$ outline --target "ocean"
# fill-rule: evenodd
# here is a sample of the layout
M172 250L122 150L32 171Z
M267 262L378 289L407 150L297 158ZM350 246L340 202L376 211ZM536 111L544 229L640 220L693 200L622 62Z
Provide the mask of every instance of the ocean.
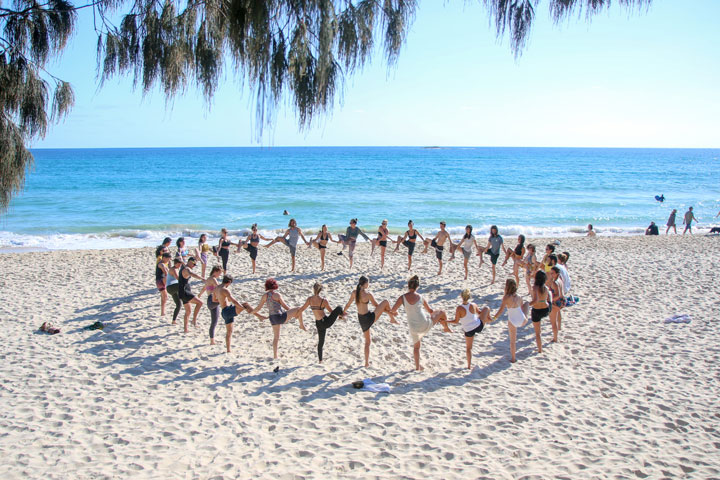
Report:
M35 166L27 178L25 190L0 217L0 249L58 249L119 248L157 245L164 236L197 238L203 231L214 238L224 226L234 235L244 234L254 222L267 237L287 227L289 217L282 215L286 209L304 231L314 232L324 223L333 231L344 231L350 218L358 218L360 226L372 236L381 220L387 218L392 232L403 233L410 218L421 232L433 233L443 219L451 233L460 234L466 224L472 224L477 235L486 235L491 225L498 225L501 234L552 237L581 235L590 222L600 234L625 235L642 234L651 220L663 227L672 208L678 209L678 223L687 207L692 205L701 227L708 227L720 209L720 149L459 148L383 147L261 147L253 148L63 149L34 149ZM665 203L656 202L654 195L665 195Z

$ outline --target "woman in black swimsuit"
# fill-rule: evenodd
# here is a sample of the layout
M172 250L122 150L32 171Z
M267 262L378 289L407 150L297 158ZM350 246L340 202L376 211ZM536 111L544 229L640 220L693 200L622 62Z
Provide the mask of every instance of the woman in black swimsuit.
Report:
M412 256L414 252L417 237L424 241L423 237L418 231L414 229L414 225L412 220L408 220L408 229L402 237L398 236L396 241L397 245L393 253L397 252L401 244L408 248L408 272L411 268L412 264Z
M222 260L223 269L223 273L227 273L227 267L229 256L230 250L230 246L237 245L231 242L228 238L228 232L226 228L222 228L217 250L218 250L218 254Z
M328 232L327 227L324 223L317 235L314 239L311 238L308 246L309 248L314 246L318 248L320 252L321 266L321 271L324 271L325 267L325 257L327 249L327 245L329 241L334 241L332 235Z
M346 314L347 310L354 302L357 306L358 318L365 340L364 352L365 360L365 366L369 367L369 358L371 339L369 330L374 323L379 320L383 313L387 313L390 318L390 322L396 324L398 323L391 311L390 305L388 301L384 300L378 304L373 295L366 290L369 285L369 281L367 277L361 276L355 289L351 292L350 297L343 311L343 316ZM375 312L369 311L369 305L371 302L375 308Z
M534 328L538 353L542 353L541 327L540 324L541 320L549 315L550 309L551 295L549 289L545 286L546 280L546 275L544 271L537 271L535 275L535 279L531 294L532 296L530 304L531 308L531 318Z
M318 334L318 354L319 362L322 363L323 357L323 348L327 329L333 325L339 316L343 315L343 309L339 306L332 310L327 298L319 297L324 285L316 282L313 286L314 295L307 298L306 303L300 308L301 312L310 307L314 316ZM328 312L327 316L324 311Z
M381 270L384 268L385 254L388 240L392 241L389 237L389 230L387 226L389 220L384 219L381 224L378 228L378 237L372 240L371 256L373 254L376 247L379 246L381 254Z
M519 268L524 256L526 251L524 246L525 240L525 236L521 234L518 237L518 243L514 249L508 248L504 250L506 255L502 266L505 266L509 259L512 258L514 263L513 264L513 275L515 276L516 282L519 286Z
M252 265L252 273L255 274L256 272L256 257L257 259L259 241L261 240L268 241L272 240L263 236L257 232L257 225L256 223L251 226L251 233L245 241L238 243L237 251L239 252L241 248L245 248L249 253L251 259Z

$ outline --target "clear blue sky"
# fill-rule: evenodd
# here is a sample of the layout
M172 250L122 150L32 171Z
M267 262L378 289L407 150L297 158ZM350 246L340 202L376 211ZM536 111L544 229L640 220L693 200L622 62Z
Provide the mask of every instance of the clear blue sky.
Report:
M42 148L208 146L342 146L381 145L631 147L720 147L720 29L716 27L720 12L719 0L655 0L648 13L631 13L617 6L587 22L582 17L556 27L549 19L546 2L541 2L528 48L516 62L506 41L497 43L486 12L479 2L423 0L396 69L388 70L377 53L372 64L346 82L343 102L306 132L299 132L292 107L282 107L273 129L267 129L260 144L253 135L254 97L228 73L209 110L198 91L191 89L167 110L163 95L156 91L143 98L141 91L133 91L130 78L112 80L98 91L95 70L96 38L88 11L80 15L78 32L65 54L48 69L74 85L77 104L65 122L52 128L45 139L32 145Z

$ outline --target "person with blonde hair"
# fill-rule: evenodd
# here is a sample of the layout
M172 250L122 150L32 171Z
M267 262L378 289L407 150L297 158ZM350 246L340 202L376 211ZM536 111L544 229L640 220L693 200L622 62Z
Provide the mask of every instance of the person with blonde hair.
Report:
M481 309L475 304L470 302L471 297L471 293L469 289L465 289L461 292L462 304L456 307L455 316L454 320L450 322L455 324L459 323L462 327L464 332L466 344L466 356L468 369L472 369L472 349L474 341L474 336L482 332L485 324L491 322L490 315L490 309L486 306Z
M319 362L322 363L323 357L323 348L325 340L326 330L330 328L343 313L342 307L338 306L332 310L328 300L320 295L324 287L321 283L317 282L313 286L313 295L307 298L306 303L300 308L301 312L310 307L314 316L318 334L318 346L317 346ZM328 314L324 314L327 310Z
M398 324L387 300L378 303L373 296L367 289L369 285L369 280L366 276L361 276L355 289L351 292L349 300L343 310L342 314L344 317L351 304L356 303L358 318L364 337L365 342L364 349L365 367L369 367L369 358L371 339L369 330L380 318L383 313L387 313L390 318L391 323ZM371 302L375 308L375 311L370 311L368 306Z
M391 311L393 315L397 314L399 307L403 305L406 313L411 339L416 370L419 371L425 370L420 363L420 352L421 340L425 334L427 334L434 325L438 323L442 324L445 332L450 332L447 323L447 316L445 312L441 310L433 310L422 296L416 292L420 284L419 278L416 274L408 280L408 292L399 297L396 302ZM423 308L430 316L425 315Z
M502 302L497 312L493 317L493 320L498 319L506 309L507 310L508 322L508 328L510 340L510 345L511 363L515 363L516 359L516 348L517 328L524 326L527 322L527 318L530 306L529 302L523 302L521 297L517 293L518 287L517 282L511 278L506 280Z
M378 227L377 238L371 241L372 245L371 252L371 256L374 252L375 248L379 246L380 250L381 260L381 271L384 267L385 259L385 255L388 239L392 244L392 240L389 236L388 221L387 219L383 219L380 226Z

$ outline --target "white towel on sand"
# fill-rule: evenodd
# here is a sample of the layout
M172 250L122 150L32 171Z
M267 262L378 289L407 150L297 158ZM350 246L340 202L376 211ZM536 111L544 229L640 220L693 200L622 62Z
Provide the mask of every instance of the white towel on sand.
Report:
M691 323L692 319L689 315L685 314L677 314L672 316L665 319L663 323L678 323L682 324Z
M376 383L369 379L362 380L364 385L363 390L374 392L383 392L390 393L390 386L386 383Z

